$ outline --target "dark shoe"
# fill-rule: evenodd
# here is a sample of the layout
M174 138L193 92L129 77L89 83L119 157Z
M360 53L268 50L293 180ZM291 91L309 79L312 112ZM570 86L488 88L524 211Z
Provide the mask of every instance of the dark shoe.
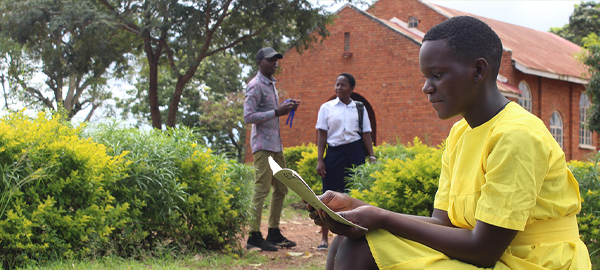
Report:
M268 242L278 247L283 247L288 248L295 247L296 243L289 240L282 235L279 228L269 228L268 230L268 234L266 240Z
M263 251L277 251L278 249L277 247L270 243L266 241L265 240L262 236L261 232L251 232L247 242L246 248L249 249L255 248L259 248Z
M317 246L317 250L322 250L324 251L328 249L328 244L320 244Z

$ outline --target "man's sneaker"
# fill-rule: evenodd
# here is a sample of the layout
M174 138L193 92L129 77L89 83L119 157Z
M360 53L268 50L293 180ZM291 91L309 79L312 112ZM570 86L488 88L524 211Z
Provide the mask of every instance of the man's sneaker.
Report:
M278 247L283 247L288 248L295 247L296 243L292 241L289 240L282 235L279 228L269 228L268 230L268 234L266 240L268 242Z
M265 240L262 236L261 232L251 232L247 242L246 248L249 249L255 248L259 248L263 251L277 251L278 249L276 246L266 241Z

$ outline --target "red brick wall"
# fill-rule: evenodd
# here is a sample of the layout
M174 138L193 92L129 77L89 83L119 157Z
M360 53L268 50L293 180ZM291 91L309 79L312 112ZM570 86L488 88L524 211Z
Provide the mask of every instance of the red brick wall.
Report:
M583 160L596 151L591 149L581 148L579 145L579 102L581 94L585 89L584 85L559 80L551 79L523 73L513 67L508 67L502 66L501 73L505 70L504 75L509 79L509 83L517 87L521 81L525 81L529 85L532 96L532 113L540 118L545 123L548 128L550 127L550 119L553 112L557 111L562 118L564 135L563 140L563 148L567 160ZM592 142L596 144L598 136L594 132ZM505 60L506 52L503 58L503 66Z
M416 136L429 145L436 146L445 139L453 123L459 120L459 117L446 121L440 120L421 90L424 82L419 67L418 55L421 44L409 39L377 21L351 8L345 8L339 12L334 24L328 27L331 36L322 43L315 45L300 55L293 49L286 51L280 63L280 69L275 76L278 80L277 87L281 94L280 99L290 98L301 99L302 103L296 113L292 128L285 125L286 116L280 118L281 135L284 147L288 147L316 142L317 138L315 126L320 105L335 96L334 85L338 75L343 72L353 74L357 82L355 92L364 98L372 107L374 118L370 120L377 125L375 142L394 144L398 141L406 145ZM582 85L525 74L515 69L512 64L511 52L504 51L500 73L509 79L509 84L518 87L520 80L525 80L531 88L533 113L542 119L548 127L552 112L556 110L560 113L564 126L564 149L567 160L584 158L593 151L579 148L579 95L584 89ZM389 15L412 9L419 12L419 18L425 14L434 18L426 21L424 16L420 25L437 24L440 16L418 1L379 0L369 12L380 15L387 19L394 17ZM351 57L344 58L344 32L350 32L350 47ZM248 142L246 161L252 161L251 149ZM401 6L405 9L391 9L395 6ZM593 142L599 138L594 134ZM248 130L248 141L251 134Z
M421 91L424 80L419 69L418 54L421 45L351 8L346 8L339 13L334 25L327 27L331 34L328 39L300 55L294 50L285 51L284 59L280 60L280 72L276 74L278 90L283 93L281 99L290 97L303 100L296 114L292 128L285 126L285 117L280 118L282 140L285 147L299 145L303 143L316 143L317 136L315 127L319 106L334 96L334 85L338 75L343 72L348 72L356 78L357 84L354 92L365 98L373 107L375 118L370 120L377 123L377 145L385 142L394 144L398 141L407 144L416 136L431 145L437 145L446 137L450 127L458 118L446 121L439 120L426 97ZM349 58L344 58L344 32L350 32L350 51L354 54Z
M416 17L419 21L417 29L425 33L432 27L446 20L446 17L433 10L428 6L420 1L412 0L380 0L375 2L368 12L379 18L389 20L395 17L406 23L411 16Z

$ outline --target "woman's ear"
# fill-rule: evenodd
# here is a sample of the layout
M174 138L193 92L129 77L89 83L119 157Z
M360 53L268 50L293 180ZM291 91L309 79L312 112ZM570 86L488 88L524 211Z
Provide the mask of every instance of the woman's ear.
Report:
M484 80L487 75L489 71L489 65L487 61L483 58L480 58L476 60L475 65L475 74L474 79L475 83L478 83Z

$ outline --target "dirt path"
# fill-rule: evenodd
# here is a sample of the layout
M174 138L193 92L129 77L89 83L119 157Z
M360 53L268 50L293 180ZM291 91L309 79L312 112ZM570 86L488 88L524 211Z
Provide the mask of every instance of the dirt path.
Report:
M283 217L280 226L283 235L290 240L296 242L298 246L288 249L282 248L275 252L266 252L259 249L251 252L258 252L263 256L270 258L270 261L259 265L252 265L240 269L266 270L267 269L324 269L327 253L327 251L319 251L316 247L319 243L321 238L320 227L316 226L311 219L304 217L299 213L295 213L290 217ZM268 229L264 219L261 225L261 231L265 237ZM331 243L334 236L330 235L329 242ZM243 244L245 247L245 238Z

